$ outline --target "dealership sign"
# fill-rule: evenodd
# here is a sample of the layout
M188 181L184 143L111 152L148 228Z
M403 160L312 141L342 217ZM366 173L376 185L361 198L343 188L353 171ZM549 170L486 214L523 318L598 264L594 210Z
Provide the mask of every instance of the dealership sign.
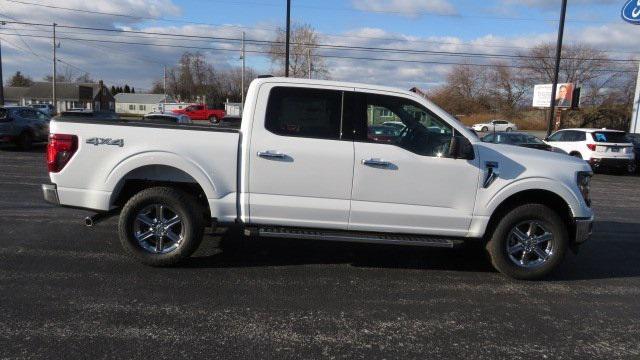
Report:
M638 25L640 24L640 0L628 0L622 9L621 15L624 20L630 23Z
M570 83L558 83L556 89L556 107L561 108L570 108L572 105L574 93L574 84ZM551 102L552 84L541 84L534 86L533 103L533 107L544 108L551 108Z

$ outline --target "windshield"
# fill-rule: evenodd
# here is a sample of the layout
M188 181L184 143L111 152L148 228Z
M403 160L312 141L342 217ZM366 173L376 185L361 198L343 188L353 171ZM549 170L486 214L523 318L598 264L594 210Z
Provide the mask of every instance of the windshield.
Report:
M592 133L592 138L593 136L594 141L601 143L627 143L626 135L624 132L610 131L598 131Z

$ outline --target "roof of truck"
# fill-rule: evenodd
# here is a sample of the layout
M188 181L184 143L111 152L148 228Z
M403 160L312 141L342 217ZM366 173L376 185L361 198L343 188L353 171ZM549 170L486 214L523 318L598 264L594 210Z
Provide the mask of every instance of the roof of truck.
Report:
M340 81L311 79L303 78L281 77L267 77L254 80L257 83L278 83L301 84L311 85L330 86L337 86L351 88L359 88L400 93L416 97L421 98L419 95L408 90L394 87L384 86L372 84L361 83Z

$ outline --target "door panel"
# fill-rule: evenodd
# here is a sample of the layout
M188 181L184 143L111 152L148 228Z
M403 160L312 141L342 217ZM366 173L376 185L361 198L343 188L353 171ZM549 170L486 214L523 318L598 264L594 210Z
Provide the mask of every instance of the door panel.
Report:
M354 174L349 229L365 231L398 232L461 236L467 235L472 218L479 178L479 160L466 160L449 158L448 154L452 137L457 134L453 127L422 104L397 95L381 93L356 95L353 105L348 101L344 108L355 107L363 109L353 114L354 127L356 131L354 146ZM371 135L371 131L381 128L381 114L403 123L405 127L401 132L380 139Z
M249 156L250 223L347 229L353 172L353 142L340 140L342 93L339 89L315 90L280 87L268 83L261 92L270 92L268 103L257 103L256 112L265 116L254 119Z
M393 231L461 236L467 233L471 220L476 194L479 172L476 160L467 160L431 157L419 155L393 145L356 142L355 147L355 158L354 179L350 223L350 229L368 231ZM376 167L363 164L362 159L377 158L391 163L389 167Z

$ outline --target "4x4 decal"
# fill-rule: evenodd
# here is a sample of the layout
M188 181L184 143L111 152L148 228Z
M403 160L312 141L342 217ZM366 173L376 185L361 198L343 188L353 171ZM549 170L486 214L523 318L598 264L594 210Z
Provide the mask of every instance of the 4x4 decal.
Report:
M91 144L96 146L101 145L110 145L122 147L124 146L124 139L120 139L102 138L93 137L86 140L86 144Z

